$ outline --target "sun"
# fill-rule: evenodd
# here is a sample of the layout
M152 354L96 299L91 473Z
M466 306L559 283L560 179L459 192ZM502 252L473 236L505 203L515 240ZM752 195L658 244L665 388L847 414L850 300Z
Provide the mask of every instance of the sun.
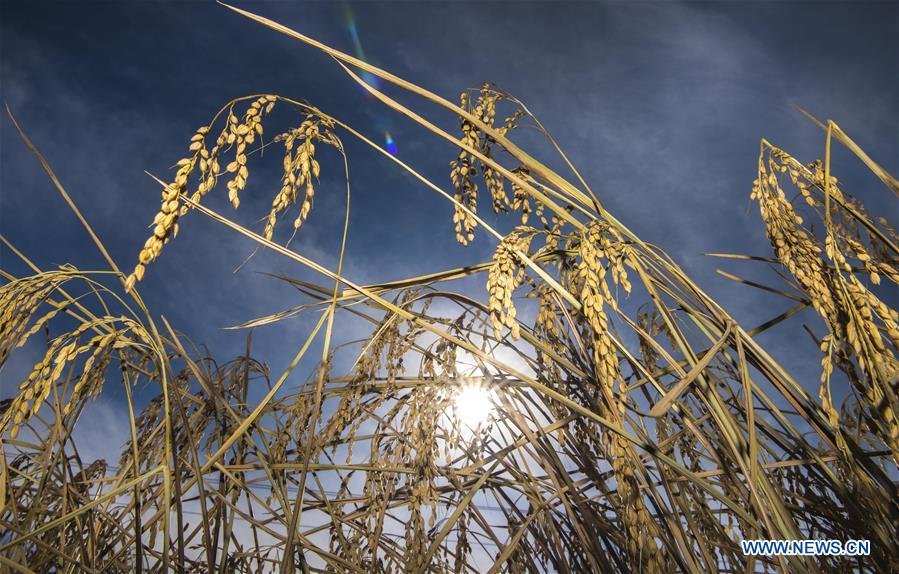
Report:
M477 428L487 421L494 409L493 394L491 390L482 384L476 383L465 383L457 392L454 400L457 414L461 423L473 430Z

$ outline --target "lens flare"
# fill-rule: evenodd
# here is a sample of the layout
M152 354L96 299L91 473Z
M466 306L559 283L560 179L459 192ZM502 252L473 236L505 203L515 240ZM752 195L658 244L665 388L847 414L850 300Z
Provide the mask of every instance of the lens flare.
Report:
M389 132L385 132L385 148L391 155L396 156L397 154L397 147L392 136Z
M348 4L343 2L344 19L352 40L356 57L360 60L367 62L367 60L360 39L354 15ZM380 83L378 77L366 71L359 74L362 80L367 84L377 89L380 89Z

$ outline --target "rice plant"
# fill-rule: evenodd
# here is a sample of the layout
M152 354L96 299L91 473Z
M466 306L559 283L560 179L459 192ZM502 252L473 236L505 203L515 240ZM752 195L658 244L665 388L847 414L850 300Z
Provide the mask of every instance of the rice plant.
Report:
M33 337L53 331L44 354L12 398L3 402L0 486L0 562L7 570L25 572L691 572L889 572L899 570L897 466L899 462L899 317L888 292L899 282L899 239L887 220L869 213L829 170L834 140L855 154L896 194L899 184L832 121L820 123L826 143L822 159L806 164L762 139L756 180L750 187L784 285L757 285L723 270L724 275L793 300L792 310L742 326L696 284L661 247L644 242L603 206L604 189L592 190L547 130L519 99L489 83L463 91L458 104L265 18L232 7L244 16L326 53L374 99L456 147L445 181L432 181L335 116L288 96L257 94L229 101L195 132L172 178L159 179L162 202L130 273L117 265L23 130L19 131L110 266L106 270L40 269L4 238L5 249L33 269L27 277L7 274L0 290L0 364ZM336 269L328 268L275 239L279 225L296 234L314 216L321 157L330 153L349 169L342 143L353 137L448 201L457 242L467 246L478 232L496 238L494 258L421 276L365 285L343 272L347 223ZM282 275L303 297L291 307L241 324L247 331L246 353L224 362L201 352L140 298L141 281L184 225L205 216L321 277L320 284ZM127 398L129 439L118 461L83 461L71 433L90 401L110 385L122 385ZM810 395L754 338L810 307L822 320L808 331L821 349L820 391ZM258 228L245 227L208 207L207 195L225 192L235 209L246 192L262 147L281 148L282 182ZM287 367L277 372L253 358L252 330L302 313L318 318ZM868 557L743 556L740 539L870 539ZM454 134L359 77L363 71L457 117L459 128ZM513 141L518 127L536 128L569 171L555 172ZM334 324L350 316L370 323L370 337L356 342L333 341ZM510 232L500 232L478 215L484 204L516 221ZM323 347L314 374L300 383L295 368L314 345ZM300 119L297 126L269 125L272 107L290 107ZM453 282L474 275L486 286L481 297L455 291ZM131 398L136 385L151 385L157 395L140 409ZM833 403L831 386L848 383L853 391L842 405ZM718 254L751 266L756 256ZM250 391L260 389L265 397L250 402Z

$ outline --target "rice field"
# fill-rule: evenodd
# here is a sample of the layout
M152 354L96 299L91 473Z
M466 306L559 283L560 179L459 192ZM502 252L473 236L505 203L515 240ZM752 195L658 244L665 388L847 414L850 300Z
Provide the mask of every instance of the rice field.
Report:
M899 181L871 159L836 122L807 117L822 129L820 158L807 163L761 138L755 182L745 182L755 220L771 242L763 261L779 269L782 284L763 285L741 278L739 268L759 264L758 255L716 254L707 265L727 264L726 277L791 301L791 309L772 318L761 308L754 325L741 325L657 245L646 243L611 213L539 119L516 97L489 83L467 89L452 101L264 17L231 7L245 17L325 53L372 101L421 125L426 140L453 144L445 179L433 181L352 126L294 95L254 94L228 101L196 130L171 173L154 175L161 193L158 213L147 213L148 238L131 262L116 262L92 228L90 206L77 206L23 128L18 131L109 267L105 269L40 268L3 236L3 253L31 267L31 275L0 273L0 365L27 344L46 338L44 355L0 409L0 569L17 572L262 572L465 573L586 572L899 572L899 420L899 314L891 304L899 278L899 239L888 214L870 213L830 170L836 150L856 156L884 185L864 193L899 195ZM246 352L236 357L212 357L144 303L142 280L197 218L207 218L320 278L318 282L278 275L299 293L292 307L244 322ZM478 233L494 239L492 259L376 284L356 283L343 272L352 190L344 141L362 142L446 203L457 243L467 246ZM341 249L331 268L277 238L301 233L315 216L322 170L335 165L346 182ZM126 445L118 460L83 460L72 431L93 400L114 385L127 395ZM810 393L755 338L809 308L820 322L804 328L820 349L818 393ZM870 540L870 557L743 556L741 539ZM254 358L252 331L300 314L315 317L314 327L294 342L294 361L276 370ZM245 226L210 206L210 197L224 195L236 210L261 165L280 165L280 184L256 226ZM336 324L361 320L370 327L364 340L335 341ZM528 151L514 142L521 129L537 130L546 149ZM456 290L454 282L473 277L484 287L477 298ZM492 211L515 223L508 233L492 227L483 215ZM549 150L569 169L560 173L534 158ZM290 108L298 125L277 125L270 112ZM138 385L155 389L152 400L139 406L131 394ZM317 367L305 380L295 367L313 353ZM458 125L450 132L428 114L451 113ZM833 399L835 385L852 389L843 402ZM389 90L362 78L376 76Z

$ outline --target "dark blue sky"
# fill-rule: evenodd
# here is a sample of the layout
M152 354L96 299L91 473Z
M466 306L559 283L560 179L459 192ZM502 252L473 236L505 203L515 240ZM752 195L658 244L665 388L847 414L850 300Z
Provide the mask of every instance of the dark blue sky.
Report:
M770 253L757 210L748 198L762 136L807 162L823 155L823 133L793 108L795 102L822 118L833 118L882 165L895 174L899 166L899 2L659 2L359 2L349 4L368 60L453 100L461 89L489 80L522 99L557 138L609 209L646 240L661 245L709 292L750 328L789 306L714 274L716 265L749 276L756 269L703 257L706 252ZM378 140L391 131L401 158L447 189L452 148L369 99L325 55L248 20L212 2L2 2L0 92L122 267L131 268L158 205L158 187L142 170L166 177L170 166L185 153L188 137L230 98L251 93L275 93L310 102ZM314 278L282 260L262 254L238 275L231 272L252 251L252 244L194 213L182 225L182 234L148 270L142 289L152 308L195 339L226 355L242 350L244 335L219 328L298 303L296 292L254 271L273 271ZM346 275L357 282L371 282L430 272L490 258L495 242L483 233L468 250L454 243L450 204L347 137L353 200ZM86 269L103 267L103 262L5 118L0 121L0 231L43 267L69 262ZM343 213L342 165L334 154L322 160L323 179L313 212L294 245L297 250L333 268ZM350 53L354 51L344 2L236 3ZM836 174L875 211L897 220L895 198L842 149L835 161ZM245 192L237 220L257 228L273 197L280 157L255 159L259 176ZM807 341L781 330L762 337L809 387L816 385L818 360ZM309 326L302 319L257 332L257 353L279 372ZM14 364L1 373L4 397L15 389ZM421 108L450 129L456 126L444 113L426 105ZM230 215L222 188L209 205ZM4 269L23 271L5 249L0 255ZM287 115L267 133L287 126ZM461 288L481 290L481 279Z

